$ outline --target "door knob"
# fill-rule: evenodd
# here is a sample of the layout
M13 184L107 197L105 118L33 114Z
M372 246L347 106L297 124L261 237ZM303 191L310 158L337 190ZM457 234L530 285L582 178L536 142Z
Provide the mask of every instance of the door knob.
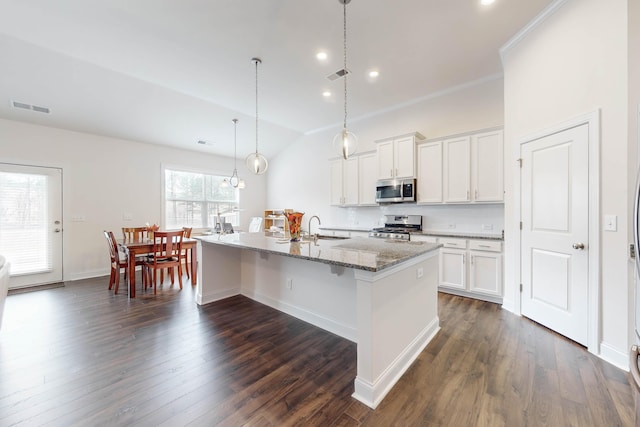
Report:
M571 246L575 249L578 250L583 250L585 247L586 246L582 243L575 243Z

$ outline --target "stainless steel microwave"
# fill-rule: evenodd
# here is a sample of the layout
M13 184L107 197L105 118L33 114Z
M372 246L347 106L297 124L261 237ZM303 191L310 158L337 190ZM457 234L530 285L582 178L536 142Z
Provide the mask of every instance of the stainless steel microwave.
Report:
M376 203L391 203L416 202L416 179L389 179L387 180L379 180L376 184Z

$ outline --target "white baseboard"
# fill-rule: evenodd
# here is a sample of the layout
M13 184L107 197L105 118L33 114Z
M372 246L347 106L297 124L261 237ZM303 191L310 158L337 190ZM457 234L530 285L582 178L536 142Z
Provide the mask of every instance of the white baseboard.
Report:
M376 380L373 384L358 377L354 381L355 390L351 397L353 397L371 408L375 409L378 405L420 354L440 329L439 324L439 319L437 316L431 323L424 328L421 332L398 356Z
M69 274L68 277L65 277L64 280L76 281L86 279L106 276L110 276L110 269L103 269L93 270Z
M629 356L624 352L622 352L604 342L600 344L600 353L598 356L602 359L625 371L629 371Z
M357 342L357 329L322 316L295 305L272 298L255 292L249 289L243 288L241 294L256 301L297 318L353 342Z
M196 299L196 303L199 305L204 305L234 296L240 294L239 289L235 287L233 288L229 288L221 290L205 295L197 294Z

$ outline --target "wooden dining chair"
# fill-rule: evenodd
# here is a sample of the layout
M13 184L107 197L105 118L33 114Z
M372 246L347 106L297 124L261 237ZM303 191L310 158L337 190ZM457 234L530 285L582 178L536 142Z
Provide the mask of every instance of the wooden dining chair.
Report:
M156 279L158 270L168 269L173 281L173 271L177 266L180 289L182 289L182 242L184 233L182 229L177 231L154 232L154 236L153 253L148 257L144 264L147 283L153 283L154 291L155 295L157 292ZM151 270L153 270L153 274L151 276Z
M123 268L125 272L125 283L127 282L128 272L128 260L120 258L118 247L114 234L110 231L103 231L108 244L111 266L109 284L108 290L114 289L114 293L117 294L119 286L120 272Z
M141 240L147 237L147 227L122 227L123 237L128 240Z
M184 249L181 254L181 262L184 262L187 277L190 279L191 266L192 258L191 249ZM190 227L183 227L183 238L191 238L192 228Z

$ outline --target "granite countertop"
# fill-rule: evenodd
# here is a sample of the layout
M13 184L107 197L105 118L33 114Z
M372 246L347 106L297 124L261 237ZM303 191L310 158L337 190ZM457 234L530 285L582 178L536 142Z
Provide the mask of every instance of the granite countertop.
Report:
M420 232L415 234L419 235L441 237L465 238L470 239L475 239L498 240L503 241L504 239L501 233L484 233L478 232L478 233L467 231L457 231L459 232L451 231L424 230Z
M482 232L460 231L438 230L422 230L421 232L413 233L417 235L441 237L476 239L497 240L503 241L504 239L502 233L486 233ZM369 231L374 227L364 228L357 226L325 226L318 229L325 230L354 231Z
M401 242L388 240L359 237L348 239L319 239L316 245L312 242L290 242L286 240L266 236L262 233L233 233L235 234L203 236L195 237L204 243L208 243L228 246L281 255L334 265L363 270L377 272L424 254L438 250L442 245L423 242Z
M366 232L370 231L373 227L351 226L321 226L317 229L323 230L327 230L348 231L355 231Z

